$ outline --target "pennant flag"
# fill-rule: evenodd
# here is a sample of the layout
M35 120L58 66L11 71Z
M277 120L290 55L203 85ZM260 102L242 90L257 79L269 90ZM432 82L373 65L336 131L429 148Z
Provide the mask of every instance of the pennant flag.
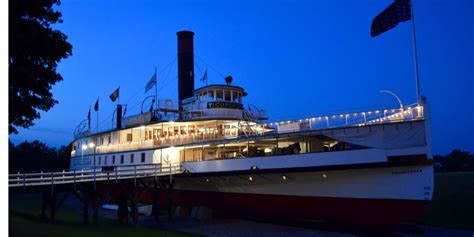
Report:
M207 68L203 76L200 80L204 83L206 83L207 86L208 77L207 72Z
M121 87L119 87L109 96L113 103L114 102L115 102L119 96L119 88Z
M156 74L156 70L155 72L151 78L147 83L145 89L145 93L146 93L152 88L156 85L156 80L157 78Z
M99 109L99 100L98 98L94 106L94 111L98 111Z
M374 19L371 26L371 37L375 37L395 27L401 22L407 21L411 19L411 9L410 0L395 0L393 3L377 16Z

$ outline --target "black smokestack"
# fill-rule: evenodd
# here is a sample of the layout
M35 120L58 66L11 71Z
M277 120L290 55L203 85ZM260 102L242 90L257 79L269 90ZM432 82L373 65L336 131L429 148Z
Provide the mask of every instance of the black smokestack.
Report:
M120 129L122 126L122 105L118 104L117 106L116 113L116 125L117 129Z
M189 98L193 96L194 86L194 58L193 39L194 33L190 31L177 31L178 41L178 97L179 101Z

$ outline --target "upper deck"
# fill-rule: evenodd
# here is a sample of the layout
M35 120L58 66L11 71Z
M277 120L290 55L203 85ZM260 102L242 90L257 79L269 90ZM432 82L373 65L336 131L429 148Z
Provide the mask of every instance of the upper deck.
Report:
M415 105L396 109L377 110L345 114L331 115L287 121L275 122L263 124L251 121L233 119L209 120L166 121L111 131L80 138L73 143L72 157L97 155L118 152L126 152L171 147L203 145L214 143L226 143L226 141L236 141L247 138L256 138L274 134L288 134L296 137L298 132L321 130L328 130L338 128L365 127L380 124L400 123L423 120L424 106Z

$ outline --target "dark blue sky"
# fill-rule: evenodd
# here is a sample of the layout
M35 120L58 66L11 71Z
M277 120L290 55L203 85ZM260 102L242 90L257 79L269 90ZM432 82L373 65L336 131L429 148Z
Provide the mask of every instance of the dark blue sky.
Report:
M272 120L303 118L320 114L367 109L377 105L398 105L393 97L377 92L382 89L394 90L406 104L416 102L411 23L406 22L376 38L370 38L370 25L373 18L393 0L274 1L113 1L67 0L58 8L63 14L64 23L56 27L66 33L73 46L73 56L61 63L58 69L65 80L53 87L53 94L60 103L37 120L35 126L10 137L14 142L37 139L53 146L70 143L75 126L86 117L89 107L100 96L100 124L103 129L110 127L113 104L107 97L117 86L121 86L121 102L129 105L129 114L139 112L139 104L144 97L143 88L157 66L159 97L176 99L177 95L176 44L176 32L183 29L195 31L196 88L203 85L198 79L205 68L209 69L209 83L224 83L223 76L230 74L234 77L234 84L242 86L249 92L246 102L267 109ZM413 0L418 44L421 90L431 104L434 154L445 154L455 148L474 151L474 107L473 102L474 56L474 2L470 0Z

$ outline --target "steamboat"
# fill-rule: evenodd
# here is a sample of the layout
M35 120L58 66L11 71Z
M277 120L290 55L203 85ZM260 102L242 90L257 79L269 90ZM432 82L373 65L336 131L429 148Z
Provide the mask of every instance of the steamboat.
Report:
M244 98L248 95L243 88L232 84L232 77L225 78L225 83L208 85L194 89L194 32L180 30L177 34L178 42L178 102L157 100L156 105L149 111L123 118L121 105L117 105L115 129L93 133L89 131L77 131L71 154L71 169L95 169L125 171L134 166L152 166L162 169L176 164L181 168L172 175L174 188L173 197L175 205L184 207L207 206L218 216L267 218L285 220L319 220L341 223L376 225L393 224L408 221L418 216L432 199L433 189L433 175L429 107L425 99L413 105L392 108L321 116L288 121L268 122L266 111L252 106L244 106ZM149 202L146 196L142 201Z

